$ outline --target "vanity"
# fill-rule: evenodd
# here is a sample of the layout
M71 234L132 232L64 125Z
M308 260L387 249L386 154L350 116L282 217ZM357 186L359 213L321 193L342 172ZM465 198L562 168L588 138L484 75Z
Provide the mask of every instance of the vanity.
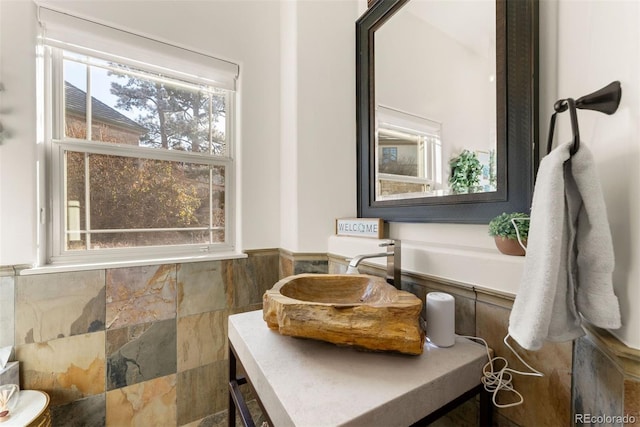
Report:
M456 337L456 344L449 348L439 348L427 343L421 356L414 356L391 353L364 352L323 342L283 336L269 328L263 319L263 310L230 315L228 324L230 373L229 390L229 414L235 414L237 408L243 423L249 426L254 425L238 386L248 381L257 394L257 398L269 421L269 426L324 426L399 426L426 425L475 395L480 394L480 425L491 425L491 397L481 385L482 367L488 361L485 347L464 338ZM235 426L235 417L229 416L229 426ZM245 377L238 376L240 365Z

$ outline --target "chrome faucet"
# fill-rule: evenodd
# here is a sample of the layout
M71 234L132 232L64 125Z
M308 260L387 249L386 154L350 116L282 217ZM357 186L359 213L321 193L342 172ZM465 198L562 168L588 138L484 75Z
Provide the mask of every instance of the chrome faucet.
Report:
M401 244L400 240L390 240L380 244L379 246L387 248L386 252L371 254L358 255L350 260L347 270L347 274L359 274L357 267L364 259L372 258L385 257L387 258L387 273L386 278L387 282L393 285L398 289L401 289Z

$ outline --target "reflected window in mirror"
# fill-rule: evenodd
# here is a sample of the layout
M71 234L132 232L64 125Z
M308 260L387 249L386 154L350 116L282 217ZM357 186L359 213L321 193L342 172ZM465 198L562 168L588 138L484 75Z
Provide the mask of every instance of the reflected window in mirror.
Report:
M441 134L441 124L435 121L379 105L377 112L376 140L377 150L377 157L376 200L390 200L425 196L425 194L436 195L446 190L446 180L443 180L443 168Z

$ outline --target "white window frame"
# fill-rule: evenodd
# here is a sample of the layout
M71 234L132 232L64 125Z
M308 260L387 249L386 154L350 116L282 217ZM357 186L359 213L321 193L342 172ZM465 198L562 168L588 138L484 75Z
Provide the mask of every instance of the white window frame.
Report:
M46 222L46 245L39 241L39 247L47 246L45 264L87 264L111 262L176 258L201 258L205 256L236 252L236 184L235 136L236 120L235 83L238 76L239 66L207 56L201 64L202 55L106 26L39 7L39 18L46 14L40 46L42 58L43 93L40 98L43 105L44 150L45 176L49 178L44 193L39 196L41 206L41 222ZM67 215L65 190L64 155L66 150L153 160L180 161L204 165L225 166L225 243L195 244L78 250L66 250L65 224ZM161 68L164 74L191 84L211 86L226 89L225 148L224 156L207 153L197 153L74 139L64 137L64 80L62 70L62 49L128 65L153 72ZM85 46L78 46L73 42L82 34L77 28L101 35L100 42L108 49L117 49L118 55L96 51L90 39ZM173 58L173 63L195 63L206 70L206 76L201 78L189 73L195 71L202 75L201 68L172 71L167 69L167 64L171 65L171 54L181 53L180 58ZM153 61L153 49L161 49L156 66L141 65L140 61L126 59L127 52L140 58L140 45L130 45L137 41L146 49L145 58ZM54 39L48 36L49 28L53 28ZM85 39L78 39L77 43L83 43ZM221 65L212 69L212 65Z

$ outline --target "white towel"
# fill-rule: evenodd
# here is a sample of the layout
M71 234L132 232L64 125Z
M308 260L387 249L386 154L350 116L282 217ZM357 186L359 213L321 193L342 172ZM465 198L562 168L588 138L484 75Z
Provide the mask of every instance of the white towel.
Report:
M562 145L550 153L541 161L534 192L525 264L519 290L509 319L509 333L524 349L538 350L545 340L559 342L572 340L584 334L581 324L583 318L597 327L616 329L621 326L618 300L613 291L612 276L614 265L613 246L602 192L591 153L583 143L575 155L570 156L571 142Z

